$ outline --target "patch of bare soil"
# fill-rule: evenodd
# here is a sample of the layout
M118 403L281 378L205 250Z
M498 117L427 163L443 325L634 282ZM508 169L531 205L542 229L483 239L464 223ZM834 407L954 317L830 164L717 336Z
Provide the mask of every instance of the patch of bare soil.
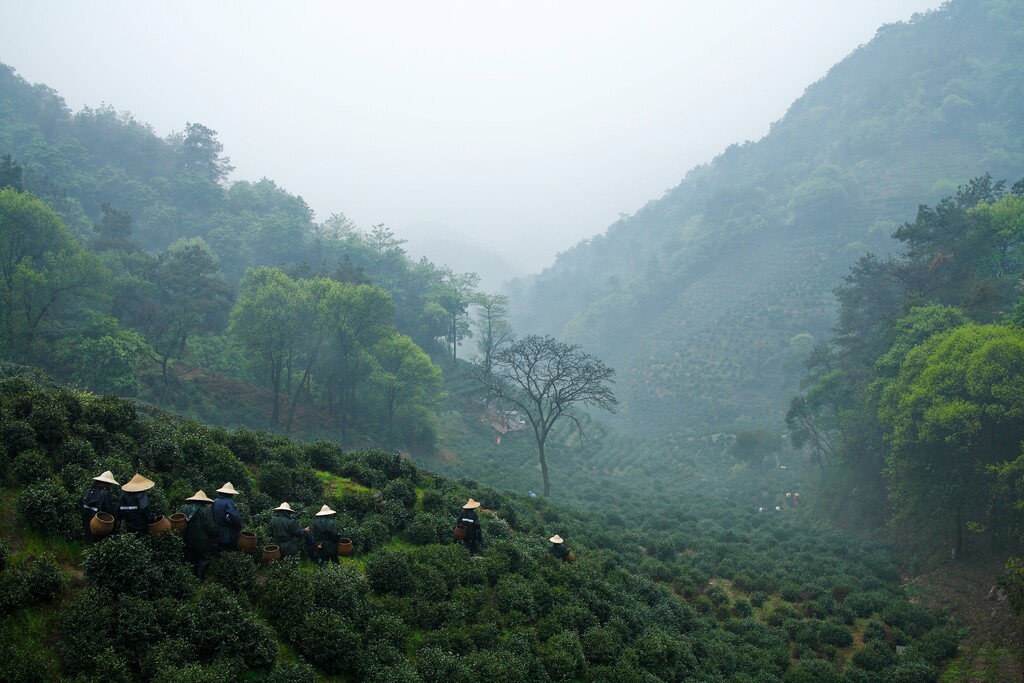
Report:
M972 654L971 670L976 674L964 678L957 676L952 680L987 681L1024 681L1024 624L1015 618L1005 597L999 590L997 585L1003 563L999 561L970 561L948 562L936 569L905 580L904 585L910 595L927 608L952 613L971 633L960 645L960 654Z

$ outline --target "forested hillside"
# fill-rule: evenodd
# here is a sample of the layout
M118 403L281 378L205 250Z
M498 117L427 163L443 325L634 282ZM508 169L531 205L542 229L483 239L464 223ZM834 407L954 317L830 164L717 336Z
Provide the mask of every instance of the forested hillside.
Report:
M541 330L582 344L619 370L620 427L638 433L708 433L777 424L802 372L800 361L810 347L828 337L837 307L831 293L851 264L867 250L886 255L893 247L889 233L913 216L919 203L937 201L980 174L1015 179L1024 174L1024 6L1007 0L953 0L935 12L880 29L872 41L855 51L809 88L762 140L730 147L709 164L693 169L678 186L597 236L560 255L554 267L518 283L511 292L513 322L517 329Z
M0 244L2 359L39 365L63 380L99 391L140 397L217 424L241 425L349 440L364 439L390 447L432 448L437 437L440 370L430 356L445 364L457 360L458 343L470 335L470 304L481 300L478 276L407 257L402 240L381 224L361 228L339 213L318 222L303 201L268 180L227 182L230 164L213 130L194 122L163 140L131 115L108 106L71 113L57 93L43 85L30 86L8 66L0 65L0 218L5 226Z
M896 583L898 573L886 551L813 524L813 517L794 505L764 513L692 487L694 498L683 512L655 493L640 501L649 514L628 517L625 506L602 516L427 473L392 452L343 450L332 442L299 443L281 435L207 427L139 403L62 389L34 370L0 365L0 486L0 679L14 681L88 680L221 681L225 680L462 682L630 681L932 681L965 632L959 625L908 601ZM324 502L338 512L338 526L358 550L353 557L319 571L308 561L261 566L257 553L225 552L212 562L208 581L198 584L185 561L179 532L141 536L123 532L90 546L81 544L77 496L104 467L122 483L139 470L157 482L149 497L156 513L169 514L197 489L212 491L232 480L245 526L267 544L271 510L285 498L305 525ZM477 559L451 541L455 514L469 496L483 503L484 548ZM547 552L548 537L565 536L577 561L560 563ZM735 489L765 485L754 477Z

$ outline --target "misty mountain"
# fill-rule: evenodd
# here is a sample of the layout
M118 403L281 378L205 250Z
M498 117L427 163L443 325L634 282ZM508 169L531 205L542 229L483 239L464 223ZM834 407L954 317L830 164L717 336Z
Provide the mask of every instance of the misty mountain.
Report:
M512 265L504 256L482 245L469 236L437 223L428 222L405 226L400 231L400 236L406 240L405 248L412 259L417 261L424 256L436 263L447 265L457 272L474 272L480 276L480 289L489 292L498 291L502 285L510 280L524 275L525 271Z
M801 362L809 347L828 338L836 310L832 292L855 259L868 251L881 254L893 250L892 230L912 218L918 206L951 194L959 184L986 172L1013 181L1024 173L1024 5L1004 0L955 1L906 23L888 25L808 88L762 140L731 146L710 163L692 169L679 185L598 235L561 254L552 268L509 285L516 330L544 331L581 344L618 370L619 425L637 432L698 433L758 426L781 427L783 411L804 371Z

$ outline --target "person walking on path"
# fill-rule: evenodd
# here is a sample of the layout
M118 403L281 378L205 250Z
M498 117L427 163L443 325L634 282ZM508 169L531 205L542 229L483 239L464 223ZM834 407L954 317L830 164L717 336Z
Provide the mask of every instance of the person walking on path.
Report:
M203 490L199 490L191 497L187 498L182 510L188 523L184 533L184 538L186 549L186 557L193 566L197 577L201 581L205 580L206 570L213 558L218 546L219 532L214 521L212 507L214 500L209 498Z
M305 537L304 529L294 517L295 512L286 501L274 509L275 514L270 521L270 530L275 543L279 546L283 558L299 554L303 545Z
M336 512L325 504L315 516L311 529L316 546L318 563L321 569L325 568L328 561L339 565L338 549L337 544L341 536L334 519Z
M464 505L457 518L456 525L456 529L460 525L465 526L465 535L461 538L461 542L466 546L470 553L475 555L479 552L482 541L482 530L476 509L482 504L470 498Z
M95 543L99 538L93 536L90 524L94 516L100 512L108 513L116 519L118 515L118 508L113 499L111 486L120 486L114 478L112 472L108 470L96 477L92 477L92 484L83 496L81 511L85 542Z
M119 500L117 517L119 525L124 529L137 535L146 535L148 531L148 525L156 520L156 516L150 507L149 497L147 492L155 486L154 482L140 474L136 473L131 480L121 487L122 493Z
M571 561L567 559L572 553L570 549L564 544L564 540L557 534L549 538L549 540L552 544L549 550L550 554L562 561Z
M216 490L218 497L213 502L212 515L219 533L218 546L219 550L235 550L237 541L242 528L241 516L233 497L238 494L231 482L226 482L222 487Z

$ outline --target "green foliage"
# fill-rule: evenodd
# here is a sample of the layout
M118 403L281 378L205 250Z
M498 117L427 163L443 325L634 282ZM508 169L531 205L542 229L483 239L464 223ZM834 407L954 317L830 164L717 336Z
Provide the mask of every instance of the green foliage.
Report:
M357 669L361 652L360 636L353 628L352 623L333 611L318 609L309 613L305 620L300 646L304 655L316 666L328 673L354 673Z
M24 488L18 499L18 511L27 526L45 534L56 534L68 540L81 538L81 524L76 514L78 502L72 494L67 491L59 480L50 477Z
M404 551L386 548L375 551L368 555L366 561L366 575L371 588L377 592L393 594L399 596L407 595L411 588L413 578L407 554Z
M44 554L38 557L22 558L0 573L0 612L9 613L23 607L50 602L60 595L67 585L68 580L55 559L51 554Z
M121 533L108 538L86 550L83 563L83 569L90 584L99 589L108 591L115 596L126 594L141 597L153 597L157 592L157 584L162 580L150 550L140 538L128 533Z
M252 556L248 553L236 552L221 552L209 566L209 575L216 581L232 592L238 594L245 594L250 593L255 584L256 572L256 565Z
M269 669L274 663L277 653L277 644L272 630L256 618L225 588L216 584L207 584L197 592L195 606L197 617L189 638L199 654L217 658L238 659L249 669Z

